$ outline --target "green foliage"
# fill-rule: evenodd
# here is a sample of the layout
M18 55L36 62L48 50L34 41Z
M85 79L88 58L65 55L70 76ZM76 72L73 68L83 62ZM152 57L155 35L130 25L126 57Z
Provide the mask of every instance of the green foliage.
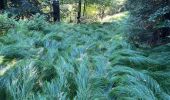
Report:
M2 84L5 85L7 93L8 93L10 94L6 94L8 99L18 100L29 99L30 97L33 93L32 89L33 89L35 82L36 84L37 75L36 77L37 73L36 68L34 66L34 62L30 60L22 60L24 61L20 61L11 71L9 71L2 79L4 83Z
M4 35L0 37L0 94L1 92L0 99L15 100L45 100L49 99L54 100L58 99L63 100L92 100L96 99L103 100L109 100L118 99L122 100L127 99L134 100L138 99L147 100L168 100L170 97L170 75L169 77L170 69L170 63L169 52L170 48L169 44L148 50L136 49L131 44L127 42L121 30L123 26L119 22L99 24L100 23L88 24L80 24L82 25L60 23L54 24L50 24L44 21L42 17L37 15L33 20L22 20L15 22L16 27L8 30Z
M155 13L149 16L149 18L150 16L149 21L151 21L155 22L157 18L161 17L161 16L166 14L169 13L170 8L168 7L170 6L167 6L160 8L155 12L153 12Z
M40 15L41 14L38 14L34 15L32 19L27 22L27 26L29 30L35 30L39 31L44 29L44 28L48 26L47 22L45 21L45 17Z
M128 33L129 38L132 42L136 44L140 44L140 45L144 43L146 44L147 42L151 45L158 45L153 43L155 43L158 42L162 40L162 38L163 37L159 36L161 34L167 34L168 32L169 31L163 32L156 32L160 29L165 27L169 28L169 8L170 10L169 2L170 4L169 0L144 0L146 1L140 0L128 0L127 3L127 8L131 13L131 18L129 18L128 26L129 35ZM169 39L166 35L165 37L166 39L166 43L168 43ZM160 39L155 39L158 37ZM157 35L158 33L158 36L155 35Z
M11 28L14 28L15 26L15 20L11 18L8 18L8 14L0 14L0 34L4 32L5 32Z

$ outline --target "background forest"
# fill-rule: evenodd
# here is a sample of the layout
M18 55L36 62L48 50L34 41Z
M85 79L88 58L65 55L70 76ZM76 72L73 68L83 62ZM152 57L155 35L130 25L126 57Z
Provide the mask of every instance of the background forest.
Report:
M0 100L170 100L170 27L170 0L0 0Z

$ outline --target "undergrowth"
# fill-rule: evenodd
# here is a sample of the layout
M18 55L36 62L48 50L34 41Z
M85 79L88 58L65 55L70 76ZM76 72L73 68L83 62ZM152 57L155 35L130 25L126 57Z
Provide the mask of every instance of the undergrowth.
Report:
M169 56L170 44L163 45L159 47L147 49L147 50L136 48L126 41L126 37L120 32L122 26L118 22L99 24L101 23L87 24L80 24L82 25L60 23L56 24L50 24L45 21L44 17L37 15L31 20L22 20L16 21L11 18L11 22L1 22L0 25L1 29L3 27L5 31L0 37L0 99L3 100L115 100L170 100L170 58ZM2 21L6 15L0 15L0 21ZM1 24L5 25L4 28Z

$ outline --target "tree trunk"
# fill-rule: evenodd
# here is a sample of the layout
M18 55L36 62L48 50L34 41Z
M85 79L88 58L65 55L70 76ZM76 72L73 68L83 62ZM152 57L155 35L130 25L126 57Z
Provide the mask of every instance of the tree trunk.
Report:
M0 0L0 10L4 10L5 8L5 1L4 0Z
M77 19L77 23L80 23L81 22L80 17L81 19L81 0L79 0L78 5L78 14Z
M53 5L52 3L53 9L53 14L54 22L60 22L60 5L59 0L53 0Z
M83 16L85 16L86 10L86 0L84 0L84 7L83 12Z
M103 19L105 15L105 11L103 9L102 12L101 19Z
M105 15L105 8L104 4L101 8L101 19L103 19Z

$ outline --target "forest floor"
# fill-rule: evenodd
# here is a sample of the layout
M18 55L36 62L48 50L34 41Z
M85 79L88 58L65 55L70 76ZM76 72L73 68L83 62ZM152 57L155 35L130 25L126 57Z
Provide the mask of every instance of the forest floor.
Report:
M57 98L63 100L69 99L84 100L92 100L96 99L103 100L111 100L115 99L122 100L135 100L139 99L148 100L170 100L170 61L169 57L170 43L159 47L147 49L140 49L135 47L127 41L124 29L127 28L125 24L127 17L127 11L123 14L120 14L104 19L106 22L113 18L112 22L100 24L101 23L87 24L65 24L67 23L50 24L38 17L29 21L11 21L14 23L15 27L8 30L5 34L0 37L0 82L1 90L0 99L3 98L18 100L38 100L55 99Z

